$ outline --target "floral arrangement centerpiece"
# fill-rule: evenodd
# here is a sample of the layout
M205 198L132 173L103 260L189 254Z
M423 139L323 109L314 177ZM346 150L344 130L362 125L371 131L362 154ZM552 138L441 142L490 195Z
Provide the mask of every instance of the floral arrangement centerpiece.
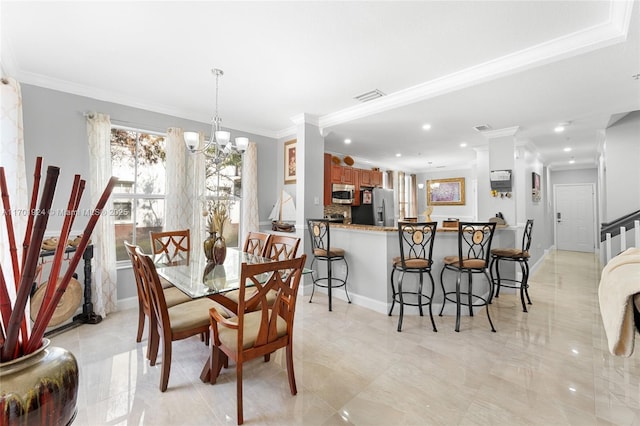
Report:
M229 219L229 208L227 200L218 200L212 201L210 200L206 202L206 207L202 212L207 218L207 229L209 233L209 237L203 242L203 248L208 261L218 264L222 264L226 256L226 242L223 234L226 221Z
M61 348L48 347L48 340L44 338L44 334L86 248L91 234L117 181L115 177L111 178L91 215L64 274L60 277L63 259L72 225L76 216L85 184L79 175L75 175L59 237L51 240L56 242L48 282L57 285L47 285L41 305L30 331L27 322L26 308L37 270L38 262L49 217L55 213L51 208L60 171L58 167L48 166L39 206L38 196L42 163L42 157L37 157L30 206L12 206L9 193L4 167L0 167L0 190L2 198L4 222L7 240L10 264L0 264L0 409L0 424L31 424L29 419L39 418L45 413L52 413L51 424L66 424L75 416L78 382L77 363L71 353ZM26 223L22 256L18 256L13 216L25 211Z

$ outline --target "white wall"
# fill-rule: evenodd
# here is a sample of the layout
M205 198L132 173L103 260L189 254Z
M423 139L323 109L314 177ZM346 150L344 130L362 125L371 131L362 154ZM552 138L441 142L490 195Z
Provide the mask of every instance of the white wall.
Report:
M606 130L605 172L606 176L603 199L606 204L606 210L601 222L609 222L639 209L640 207L640 111L636 111L624 117Z

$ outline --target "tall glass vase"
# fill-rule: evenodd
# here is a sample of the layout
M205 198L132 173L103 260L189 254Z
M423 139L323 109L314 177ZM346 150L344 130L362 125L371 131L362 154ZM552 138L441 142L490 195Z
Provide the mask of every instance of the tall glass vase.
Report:
M215 232L209 232L209 236L203 241L203 248L205 256L209 263L214 261L214 245L216 240L216 236Z
M223 236L219 235L215 240L213 246L213 260L217 265L221 265L224 263L226 256L226 242Z

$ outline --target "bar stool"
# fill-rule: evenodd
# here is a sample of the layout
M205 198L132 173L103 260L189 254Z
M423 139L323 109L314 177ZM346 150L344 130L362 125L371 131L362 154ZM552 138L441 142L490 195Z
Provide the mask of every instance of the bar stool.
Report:
M342 248L331 247L330 242L330 221L323 219L307 219L307 223L312 245L313 259L310 266L313 283L313 288L309 303L311 303L316 286L327 288L328 292L328 310L332 312L332 288L343 287L349 304L351 302L346 285L348 274L348 264L344 256L345 252ZM332 264L337 261L343 261L345 265L345 274L344 278L333 277ZM314 267L315 261L326 262L327 268L327 275L324 277L316 277Z
M392 304L388 315L391 316L396 302L400 305L400 310L397 331L401 332L405 305L418 307L420 316L423 316L423 306L428 306L433 331L437 332L432 312L432 303L435 285L431 272L432 262L432 253L436 232L437 222L411 222L398 222L398 229L400 249L400 256L393 259L392 271L390 279L392 292ZM419 273L419 281L417 291L403 290L403 282L405 273ZM430 278L431 285L429 294L423 294L423 277L424 273ZM397 291L393 280L396 270L400 273Z
M469 316L473 316L473 307L487 306L487 315L492 333L496 331L491 319L488 307L493 295L493 283L487 271L489 264L490 248L496 225L496 222L458 222L458 256L446 256L443 261L444 265L440 275L441 284L444 297L440 315L441 317L447 301L456 303L456 320L455 331L459 333L461 306L469 306ZM473 292L473 273L483 273L487 278L489 287L488 295ZM455 291L446 292L443 280L445 270L455 271L457 275ZM464 272L468 277L468 286L466 291L461 291L461 277ZM467 296L464 301L461 296Z
M491 263L489 268L493 285L496 286L495 298L499 298L500 287L515 288L519 288L523 312L528 312L526 307L524 295L526 295L528 304L532 305L528 292L528 286L529 268L528 263L532 234L533 220L529 219L526 223L522 240L522 245L520 249L514 248L497 248L491 250ZM500 261L504 261L517 262L521 269L522 276L521 280L501 278L499 268ZM494 267L496 277L494 280Z

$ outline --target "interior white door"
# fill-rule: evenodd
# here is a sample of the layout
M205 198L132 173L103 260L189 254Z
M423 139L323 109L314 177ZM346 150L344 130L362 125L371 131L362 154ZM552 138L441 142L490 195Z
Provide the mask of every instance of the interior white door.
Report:
M558 250L563 250L587 252L594 252L595 248L594 213L595 197L593 184L565 184L560 185L554 185L555 203L556 246Z

